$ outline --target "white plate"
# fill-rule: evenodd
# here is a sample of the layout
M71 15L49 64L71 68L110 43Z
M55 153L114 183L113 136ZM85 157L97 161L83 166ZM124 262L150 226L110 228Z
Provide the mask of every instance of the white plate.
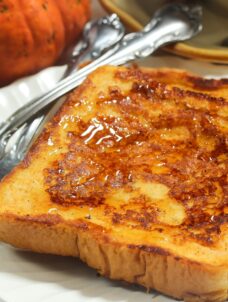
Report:
M120 282L110 281L102 277L97 276L95 270L89 268L78 260L70 258L34 254L14 249L4 244L0 244L0 302L60 302L64 301L69 302L111 302L135 302L133 301L147 302L151 301L162 302L175 301L153 292L148 294L145 290L135 286L126 285ZM53 87L60 77L64 70L64 67L54 67L43 71L37 75L22 79L5 88L0 89L0 122L9 116L13 111L33 98ZM142 65L154 67L171 67L188 69L190 71L211 77L228 77L227 66L222 66L210 65L205 63L181 59L176 57L165 56L152 57L140 62Z

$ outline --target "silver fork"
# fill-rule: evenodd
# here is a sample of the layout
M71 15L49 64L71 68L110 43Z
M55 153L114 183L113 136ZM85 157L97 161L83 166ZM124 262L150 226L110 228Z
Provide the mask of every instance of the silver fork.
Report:
M13 122L14 126L23 124L23 123L34 115L34 111L37 112L53 102L59 97L70 91L81 83L88 74L99 66L107 64L120 65L132 60L146 57L160 47L168 43L186 40L197 34L202 29L201 20L201 9L197 6L191 7L186 4L177 3L167 5L156 12L150 23L140 32L128 34L114 47L106 52L99 58L66 79L61 81L58 86L44 97L40 99L34 104L28 104L24 111L20 111L20 115ZM4 129L1 130L5 133Z

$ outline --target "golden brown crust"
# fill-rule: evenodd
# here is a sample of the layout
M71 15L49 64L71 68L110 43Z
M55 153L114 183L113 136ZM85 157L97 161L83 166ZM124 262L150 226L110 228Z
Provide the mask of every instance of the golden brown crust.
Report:
M81 87L72 93L64 105L44 130L31 149L23 163L4 179L0 187L0 239L14 245L40 252L77 256L103 274L113 279L119 279L156 289L166 294L189 301L223 301L227 298L228 280L228 242L227 233L228 227L227 190L227 150L228 84L226 80L205 80L182 71L164 69L156 70L103 67L92 74ZM14 196L19 199L16 204Z
M224 97L218 97L207 93L189 90L198 87L211 90L216 90L226 85L226 81L204 80L186 74L184 80L177 79L179 84L185 85L184 89L176 86L171 87L164 80L164 72L160 71L153 75L136 69L116 72L114 78L132 82L131 89L124 94L118 86L109 87L109 95L100 94L97 103L99 109L110 104L118 116L106 116L101 113L86 122L78 117L67 117L67 126L72 129L67 130L68 151L60 156L57 161L53 161L44 172L46 189L50 196L52 202L66 207L70 206L89 206L94 207L105 206L104 215L111 219L111 223L116 224L134 223L135 227L153 230L154 224L162 233L164 225L158 218L158 211L155 206L148 203L148 196L142 193L136 202L135 197L130 201L134 207L123 206L120 211L106 203L106 197L112 188L122 188L127 192L132 192L135 180L142 179L146 182L153 182L163 184L169 188L169 197L175 199L184 206L186 215L185 220L178 228L183 236L199 241L203 244L210 245L215 243L221 231L221 226L228 221L228 215L226 211L227 157L226 132L219 128L213 120L220 119L218 112L228 104ZM173 128L180 137L186 134L187 138L179 139L168 139ZM171 111L165 111L162 102L168 102L176 107ZM163 173L153 173L154 165L162 167ZM158 116L150 116L150 110L161 110ZM83 102L78 101L73 97L73 105L81 106ZM59 121L63 111L50 126L54 127ZM42 140L47 140L46 136L50 137L50 133L44 132ZM194 100L201 103L202 108L195 107ZM214 196L217 189L222 191L220 195ZM206 144L211 141L212 147ZM215 203L214 209L210 208ZM80 157L80 161L74 159ZM147 122L143 124L142 119ZM189 100L193 100L193 105Z
M1 217L0 224L0 239L13 245L24 249L28 249L36 252L78 257L90 266L96 269L100 274L115 280L124 280L130 283L137 283L149 289L155 289L161 292L178 299L183 299L187 302L205 301L225 301L227 298L227 272L222 269L209 268L202 266L198 263L193 263L187 259L182 259L168 253L160 253L159 248L150 251L112 243L99 236L96 229L92 228L88 231L84 224L76 223L74 228L70 227L67 222L63 222L61 218L44 216L42 217L24 218L14 217L12 214L5 217Z

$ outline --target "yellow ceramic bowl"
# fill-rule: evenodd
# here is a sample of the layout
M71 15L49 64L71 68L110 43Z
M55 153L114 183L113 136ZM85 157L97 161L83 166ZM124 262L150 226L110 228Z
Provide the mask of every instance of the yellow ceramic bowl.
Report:
M192 39L184 43L178 43L165 48L169 51L185 56L185 57L196 58L219 63L228 63L228 0L204 0L198 1L203 7L203 29L201 33ZM155 10L163 4L172 1L164 0L100 0L101 3L107 11L117 13L125 24L133 30L140 30L151 18Z

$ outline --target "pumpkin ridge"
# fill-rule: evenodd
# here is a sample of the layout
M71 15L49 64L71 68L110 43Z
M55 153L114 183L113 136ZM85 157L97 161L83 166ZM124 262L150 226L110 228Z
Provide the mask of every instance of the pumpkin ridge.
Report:
M68 7L69 3L65 4L64 1L60 0L56 0L56 4L60 11L61 11L61 15L63 20L64 27L66 32L65 41L65 48L73 43L72 38L72 27L73 25L72 20L69 19L70 15L69 17L68 13L69 12ZM78 32L78 27L77 30ZM75 30L76 32L76 29Z
M87 19L91 17L91 14L89 2L88 0L81 0L81 4L84 12L85 19Z
M62 17L61 11L56 4L56 0L49 0L49 4L50 8L53 8L49 11L48 9L47 12L47 16L51 25L52 29L52 35L51 39L52 39L53 46L55 49L55 58L56 56L55 62L57 58L58 59L64 50L66 45L65 36L65 27L63 22ZM52 12L54 15L54 10L56 15L56 17L54 18L52 18Z
M25 10L24 14L27 19L29 25L32 30L34 39L33 42L33 52L31 58L31 59L38 58L35 60L33 60L34 67L34 71L37 71L39 67L38 67L40 63L42 68L46 66L47 62L52 65L57 56L56 51L56 46L54 42L54 41L49 40L51 41L46 40L47 38L47 32L41 35L42 25L40 28L35 24L37 16L32 17L30 18L26 15L26 11ZM47 29L49 32L53 32L54 30L52 22L51 23L50 18L52 16L46 15L46 12L45 12L45 16L41 15L42 16L39 16L42 21L42 23L47 22L48 22ZM34 12L38 11L38 8L34 5L30 6L30 2L25 0L19 0L24 2L24 7L27 3L28 5L27 9L31 9L35 11ZM41 1L37 1L37 7ZM49 6L50 1L47 1L47 2ZM52 60L49 59L52 57Z
M21 2L21 0L18 0L17 2L20 9L19 11L26 25L30 35L32 39L31 38L32 42L32 47L34 50L35 40L35 36L32 29L30 22L29 23L28 18L23 12L23 6ZM30 54L29 55L30 57Z
M64 44L66 48L67 40L66 36L67 34L66 27L66 23L64 17L63 18L63 13L59 4L57 0L56 3L56 4L58 8L62 22L64 30Z

